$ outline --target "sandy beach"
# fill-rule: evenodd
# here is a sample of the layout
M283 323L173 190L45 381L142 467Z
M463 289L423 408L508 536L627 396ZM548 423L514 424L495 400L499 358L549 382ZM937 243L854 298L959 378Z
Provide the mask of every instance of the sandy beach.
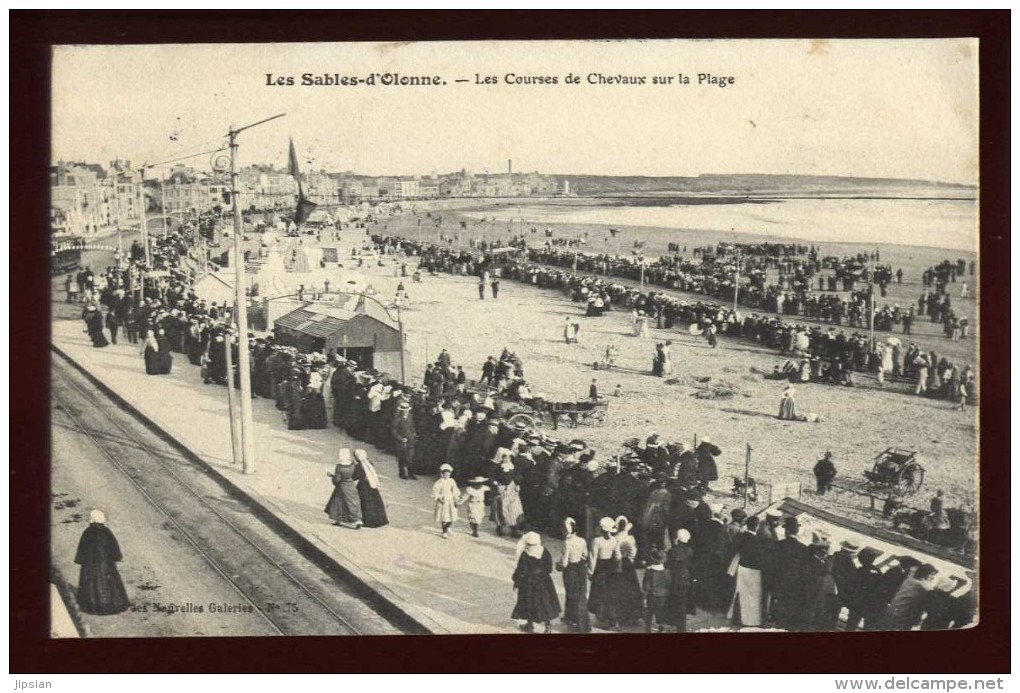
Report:
M750 475L760 483L801 483L805 501L856 520L876 525L886 524L862 495L838 490L821 498L814 494L813 464L827 450L832 450L840 475L836 483L856 489L875 456L890 446L915 450L927 473L921 492L906 502L922 508L938 488L945 492L949 506L972 501L978 484L976 410L954 411L950 402L916 397L904 389L879 391L870 376L858 376L860 386L852 388L815 384L797 386L798 412L818 414L819 423L784 422L776 418L783 384L762 378L784 360L780 354L747 341L722 339L717 350L683 330L652 330L648 339L632 337L628 313L619 310L602 318L584 318L582 306L555 292L504 280L498 301L478 299L476 278L441 275L416 284L405 281L411 303L402 311L409 352L409 380L419 382L425 365L446 347L472 378L478 378L483 360L507 347L523 359L527 381L553 401L585 399L592 378L597 378L600 392L608 396L619 383L624 396L611 399L608 425L560 431L559 436L588 440L604 459L618 452L623 441L657 432L667 440L687 441L708 436L725 452L719 459L720 477L713 490L721 497L729 496L733 476L743 476L746 445L751 447ZM882 261L904 269L904 284L892 284L887 301L905 308L921 294L921 270L944 259L974 257L961 252L890 244L881 246ZM954 342L942 336L940 327L920 319L910 340L962 364L976 363L976 338ZM647 237L649 247L668 238L692 248L721 240L710 232L627 228L628 237ZM418 207L416 216L410 212L381 219L369 232L426 238L417 221L429 214ZM384 258L384 265L357 270L385 297L393 295L399 282L393 258ZM655 342L673 340L674 379L653 378L649 372ZM607 344L618 347L620 368L606 373L591 367ZM579 343L567 345L562 338L563 319L576 316L582 321ZM978 334L976 299L959 299L956 284L953 306L961 306ZM452 209L430 212L442 216L442 233L453 233L463 216ZM594 237L599 229L564 224L555 228L555 237L578 237L586 230ZM861 246L822 244L822 255L842 255L871 249ZM361 236L345 230L344 245L360 245ZM705 398L707 390L732 390L730 397ZM461 243L482 235L461 231ZM489 241L499 232L494 224L489 225ZM726 505L733 507L740 502L730 497Z

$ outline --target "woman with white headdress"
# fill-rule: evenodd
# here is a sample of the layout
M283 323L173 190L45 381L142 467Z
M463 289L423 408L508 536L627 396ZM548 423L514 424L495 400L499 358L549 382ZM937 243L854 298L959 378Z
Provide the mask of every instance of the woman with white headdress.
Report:
M151 375L155 375L160 374L160 346L156 337L155 330L147 329L141 353L144 358L146 374Z
M363 523L360 499L357 487L358 483L355 477L359 467L354 464L350 449L342 447L338 454L338 462L333 473L329 475L334 483L334 488L325 510L335 525L348 527L354 529L360 529Z
M632 534L633 524L622 514L616 520L617 531L616 538L620 551L620 569L611 582L613 597L616 603L615 615L620 624L638 621L643 617L644 607L644 597L640 582L637 576L635 562L637 554L637 542Z
M519 528L524 520L524 511L520 498L519 477L511 458L512 452L505 448L498 448L495 457L496 468L493 477L495 493L492 504L491 519L495 523L497 536L502 536L508 532L514 537L519 536Z
M553 567L551 555L542 545L540 535L535 532L528 532L523 536L518 548L518 558L517 565L512 577L514 588L518 592L517 600L510 618L527 621L521 628L527 632L534 632L534 622L542 622L545 626L544 633L552 633L551 621L560 615L561 608L551 575Z
M563 581L566 596L563 621L571 626L573 632L587 633L591 630L587 599L588 587L588 549L585 540L576 534L576 523L574 519L567 517L564 522L565 536L563 547L563 555L556 568L563 572Z
M591 576L591 583L588 601L588 612L594 614L605 626L612 627L616 625L617 619L612 591L613 576L620 571L621 553L620 546L616 538L617 526L611 517L603 517L599 523L600 534L593 539L590 555L589 572Z
M81 566L78 588L76 594L78 605L82 612L103 615L121 613L130 606L127 595L116 565L123 557L117 541L111 530L105 524L105 515L102 510L95 509L90 512L88 526L80 539L74 562Z
M87 332L91 340L94 347L100 348L108 346L109 342L106 338L103 332L104 322L102 314L95 303L89 303L82 313L82 317L85 322Z
M363 449L355 449L354 457L358 464L358 468L355 473L355 478L361 506L363 527L372 528L381 527L388 524L388 519L384 502L379 489L379 479L375 466L368 460L367 452Z

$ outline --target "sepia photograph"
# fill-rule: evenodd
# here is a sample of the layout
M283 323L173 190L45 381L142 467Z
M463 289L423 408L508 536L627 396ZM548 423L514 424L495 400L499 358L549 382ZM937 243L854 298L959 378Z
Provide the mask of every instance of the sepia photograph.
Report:
M979 42L977 38L601 40L61 45L52 47L50 165L50 635L52 639L301 636L623 634L814 633L943 631L979 625L980 469Z

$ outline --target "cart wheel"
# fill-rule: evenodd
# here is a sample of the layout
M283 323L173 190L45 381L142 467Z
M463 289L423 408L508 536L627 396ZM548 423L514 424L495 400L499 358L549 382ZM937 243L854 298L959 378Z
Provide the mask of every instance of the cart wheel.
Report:
M523 422L527 428L536 428L535 419L530 415L522 413L518 413L513 415L507 420L507 424L513 427L518 422Z
M897 485L897 491L902 495L914 495L922 486L925 474L925 470L919 464L908 464L901 470Z

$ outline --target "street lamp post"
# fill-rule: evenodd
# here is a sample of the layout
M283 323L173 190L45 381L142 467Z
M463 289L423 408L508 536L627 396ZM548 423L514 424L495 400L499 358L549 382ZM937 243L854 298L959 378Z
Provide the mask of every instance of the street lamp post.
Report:
M253 424L251 400L250 358L248 340L247 305L245 287L245 270L243 258L241 209L239 203L238 188L239 176L237 158L238 145L237 137L243 131L281 117L286 114L277 115L236 129L231 128L228 134L229 139L231 174L231 198L233 211L236 312L236 319L238 327L239 354L238 365L240 380L240 397L243 473L248 474L254 473L256 466L253 437Z
M147 224L147 204L145 199L144 186L144 177L145 167L141 167L139 171L140 178L139 183L139 188L141 220L141 238L144 250L145 263L147 268L152 269Z

